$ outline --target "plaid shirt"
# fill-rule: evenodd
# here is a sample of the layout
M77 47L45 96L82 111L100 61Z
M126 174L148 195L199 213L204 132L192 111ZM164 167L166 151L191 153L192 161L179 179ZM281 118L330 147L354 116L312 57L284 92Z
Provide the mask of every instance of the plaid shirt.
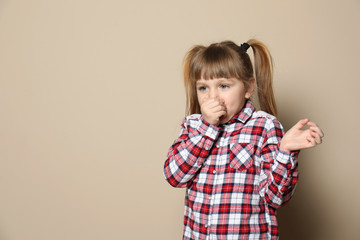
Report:
M276 218L277 209L290 199L298 179L297 152L288 153L279 150L279 144L284 132L282 127L275 117L262 111L256 111L252 103L248 101L242 110L227 123L217 127L205 122L200 114L196 114L186 117L182 124L181 132L179 137L170 148L164 167L164 173L167 181L174 187L186 187L183 239L227 239L278 239L278 226Z

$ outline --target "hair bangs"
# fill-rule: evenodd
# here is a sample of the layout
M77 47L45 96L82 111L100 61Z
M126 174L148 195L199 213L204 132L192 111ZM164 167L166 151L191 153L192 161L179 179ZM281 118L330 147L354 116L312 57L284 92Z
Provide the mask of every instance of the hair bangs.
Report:
M195 80L203 79L208 80L218 78L234 78L241 79L242 65L242 61L239 59L238 54L230 49L226 49L219 47L215 46L211 46L203 52L204 53L198 57L201 59L198 59L196 68L194 70Z

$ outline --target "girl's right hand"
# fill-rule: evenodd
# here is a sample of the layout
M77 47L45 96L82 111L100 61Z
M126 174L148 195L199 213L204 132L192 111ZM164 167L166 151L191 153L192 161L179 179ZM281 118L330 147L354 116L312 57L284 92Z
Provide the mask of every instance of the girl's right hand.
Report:
M209 99L206 99L201 105L201 112L204 120L209 123L213 125L218 126L220 122L221 117L226 115L226 108L224 102L217 98L213 98Z

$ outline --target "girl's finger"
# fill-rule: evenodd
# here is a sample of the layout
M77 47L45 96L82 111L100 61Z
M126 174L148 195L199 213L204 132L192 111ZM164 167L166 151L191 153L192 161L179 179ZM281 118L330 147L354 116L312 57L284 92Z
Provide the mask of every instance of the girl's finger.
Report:
M220 111L216 113L217 119L219 121L221 117L225 116L226 114L226 112L224 111Z
M314 132L315 132L321 136L322 138L324 135L324 134L320 128L316 126L317 127L310 127L310 129Z
M215 108L219 106L221 106L221 104L218 100L212 99L211 99L208 104L208 107L211 109Z
M214 107L213 106L212 111L216 113L217 112L221 111L225 111L225 107L221 105L218 105Z
M309 121L307 124L310 128L312 130L318 132L321 137L325 136L324 135L324 134L321 129L321 128L317 126L314 122Z
M292 127L295 129L299 130L305 126L309 121L308 119L303 119L299 121Z
M316 127L317 126L314 122L310 121L306 124L310 127Z
M308 141L308 146L309 148L315 146L316 144L315 138L311 137L312 136L307 136L306 138Z
M322 143L322 139L320 135L314 132L311 132L311 136L315 139L316 144L321 144Z

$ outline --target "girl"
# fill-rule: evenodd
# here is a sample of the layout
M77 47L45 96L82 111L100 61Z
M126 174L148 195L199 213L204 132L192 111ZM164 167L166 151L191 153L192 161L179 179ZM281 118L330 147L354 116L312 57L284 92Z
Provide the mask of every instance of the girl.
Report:
M264 44L253 39L239 46L229 41L213 44L209 46L195 46L186 55L184 67L184 81L186 90L188 115L183 122L180 136L170 148L164 167L164 173L167 181L174 187L186 187L183 239L277 239L279 234L276 216L277 208L289 201L294 191L298 178L298 165L297 158L298 150L315 146L321 143L323 134L320 128L307 119L301 120L284 135L283 128L276 118L277 110L272 87L272 57ZM256 111L250 99L256 87L261 111ZM255 78L251 61L246 51L250 46L253 50L255 66ZM306 125L310 128L301 130Z

